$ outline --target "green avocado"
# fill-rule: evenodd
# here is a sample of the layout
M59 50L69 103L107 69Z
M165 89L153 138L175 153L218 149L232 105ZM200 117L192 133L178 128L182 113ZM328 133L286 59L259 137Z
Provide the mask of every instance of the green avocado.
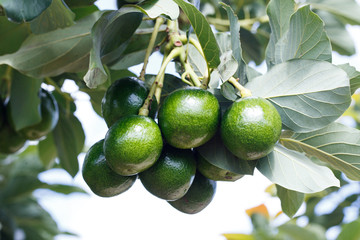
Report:
M255 160L263 157L270 153L273 149L275 144L279 139L282 128L282 123L281 118L277 110L270 102L263 98L259 97L249 97L245 98L242 98L234 102L226 111L221 122L221 135L224 145L236 156L244 160Z

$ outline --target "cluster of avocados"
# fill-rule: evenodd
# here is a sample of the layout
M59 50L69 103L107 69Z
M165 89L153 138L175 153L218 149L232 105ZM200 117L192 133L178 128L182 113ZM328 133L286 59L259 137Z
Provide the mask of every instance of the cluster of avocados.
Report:
M213 165L197 153L197 147L202 146L220 132L222 141L231 153L244 160L254 160L265 156L270 153L280 136L282 124L280 116L275 107L265 99L257 97L248 97L237 100L228 108L222 116L220 106L216 97L210 92L201 88L189 87L178 89L169 94L160 105L153 98L149 116L138 115L139 111L148 96L149 91L143 81L133 77L127 77L115 81L108 89L104 96L102 103L102 114L109 128L104 138L93 145L86 154L82 170L83 178L94 194L103 197L113 197L128 190L138 178L147 191L159 198L167 201L171 206L184 213L193 214L202 211L213 199L216 189L216 181L235 181L243 176Z
M12 119L12 111L17 111L11 108L9 102L7 105L0 101L0 154L9 155L18 152L25 144L29 140L33 141L41 139L51 132L55 127L58 121L59 117L59 110L58 105L55 99L52 94L48 91L41 88L38 94L40 99L39 112L41 117L41 121L35 124L21 129L17 131L15 129L14 119Z

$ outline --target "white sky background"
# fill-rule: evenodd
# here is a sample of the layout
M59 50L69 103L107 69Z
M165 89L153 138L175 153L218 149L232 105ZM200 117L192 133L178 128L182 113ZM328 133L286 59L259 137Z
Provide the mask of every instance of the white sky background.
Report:
M77 185L88 191L90 195L80 194L74 194L67 196L43 190L39 190L35 193L43 207L49 211L63 231L69 231L79 235L77 238L61 235L55 239L60 240L73 240L77 239L86 240L154 240L225 240L221 233L243 233L250 232L251 228L250 221L244 210L265 203L273 217L281 209L280 202L277 198L272 198L263 191L272 183L256 171L254 176L247 176L236 182L218 182L216 194L211 204L200 213L193 215L184 214L175 209L165 201L157 198L146 191L139 180L126 192L116 197L110 198L101 198L93 195L83 180L81 172L73 179L63 170L58 169L49 171L41 175L41 179L50 183L64 183ZM107 129L105 122L93 111L86 94L77 92L74 84L69 83L65 85L77 100L77 110L76 114L82 123L86 133L86 147L90 146L105 136ZM359 54L347 59L335 54L333 62L337 64L348 62L360 71L360 59ZM155 54L151 58L147 73L156 74L160 66L159 54ZM102 9L116 9L115 0L98 0L97 4ZM355 40L360 39L360 27L351 27L350 30ZM282 215L277 222L287 221L287 217ZM167 72L174 72L174 66L170 65ZM356 45L358 53L360 52L360 45L358 41ZM133 68L136 74L140 71L140 67ZM84 154L80 158L80 168L82 165ZM327 211L332 207L329 206L322 211Z

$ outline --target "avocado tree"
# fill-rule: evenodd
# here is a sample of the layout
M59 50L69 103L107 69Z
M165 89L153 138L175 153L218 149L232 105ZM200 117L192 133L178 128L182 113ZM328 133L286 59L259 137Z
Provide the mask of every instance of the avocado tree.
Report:
M34 207L42 209L32 195L33 189L44 188L67 194L81 189L65 185L51 185L41 182L36 176L41 172L53 168L64 168L73 178L79 171L78 155L84 151L85 134L81 123L74 114L76 107L73 97L61 89L65 80L73 81L88 96L95 112L103 118L109 128L105 137L93 145L87 153L82 170L84 179L94 193L103 197L111 197L127 191L138 177L148 191L182 212L192 214L203 210L210 202L215 193L216 181L240 181L244 175L253 175L255 169L275 184L284 214L294 216L307 196L329 189L340 188L343 180L360 181L360 131L337 121L344 113L359 120L359 105L351 105L352 98L359 99L360 73L350 64L336 65L332 63L332 52L347 56L355 54L354 43L345 25L360 25L360 6L353 0L315 0L297 1L293 0L199 1L169 0L117 1L119 10L100 11L92 0L0 0L0 151L1 155L0 208L1 237L12 239L16 229L22 229L27 239L48 239L60 233L55 223L45 210L33 211ZM162 56L161 66L156 75L147 73L149 58L157 50ZM175 63L177 73L167 73L167 67L171 62ZM142 71L133 74L129 68L142 63ZM267 71L261 74L255 66L266 63ZM29 218L39 219L35 224Z

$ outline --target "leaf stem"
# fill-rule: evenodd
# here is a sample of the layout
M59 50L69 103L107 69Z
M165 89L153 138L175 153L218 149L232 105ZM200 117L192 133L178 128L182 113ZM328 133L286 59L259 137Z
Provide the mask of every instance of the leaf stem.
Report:
M151 102L156 91L159 87L160 89L157 93L161 95L161 91L163 84L165 71L167 66L171 61L173 59L177 57L184 51L183 47L178 47L173 49L163 61L160 69L151 87L148 95L143 105L140 109L138 115L147 116L148 116L149 112L149 107L151 104ZM157 101L160 102L160 96L155 96L157 97Z
M250 90L242 86L238 81L238 79L236 79L233 77L232 77L229 79L228 80L235 88L239 90L242 98L244 98L252 96L252 94Z
M206 89L201 83L200 79L199 78L191 66L186 60L186 56L185 51L183 51L179 58L181 63L185 70L185 71L191 80L193 84L194 85L201 88Z
M238 20L240 26L248 30L251 30L252 25L257 22L264 23L269 22L269 17L266 15L263 16L254 18L251 18ZM207 19L210 24L223 26L228 27L230 26L230 21L226 19L222 19L210 17L207 18Z
M159 31L160 26L164 23L164 19L162 17L158 17L156 20L153 32L152 33L150 41L146 51L144 62L139 78L140 79L144 81L145 81L145 76L146 68L148 64L149 60L149 58L154 48L156 39Z

